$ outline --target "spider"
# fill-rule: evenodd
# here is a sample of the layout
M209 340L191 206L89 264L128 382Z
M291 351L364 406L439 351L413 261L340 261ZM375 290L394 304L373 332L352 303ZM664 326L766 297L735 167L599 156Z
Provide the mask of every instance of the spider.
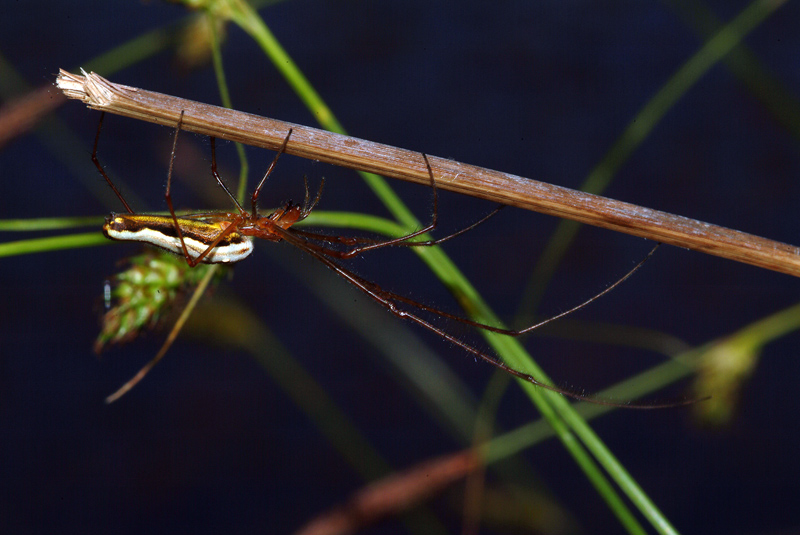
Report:
M294 225L306 218L320 201L324 179L312 200L305 178L305 197L302 206L290 202L268 215L261 215L258 208L259 195L290 140L293 130L288 131L282 145L250 197L250 210L246 210L235 197L217 172L215 139L211 137L211 171L217 183L225 192L237 210L233 212L207 213L177 216L172 203L171 182L178 138L185 113L181 112L175 131L165 193L170 216L138 214L130 206L104 170L97 157L97 150L104 114L100 118L91 159L128 213L111 213L103 226L104 235L113 240L144 242L183 256L189 266L194 267L201 263L233 264L249 256L253 249L253 237L275 242L284 241L303 251L326 266L397 317L410 321L448 341L477 358L513 376L537 386L577 400L617 407L647 409L672 407L693 403L698 400L653 404L620 403L597 398L546 383L525 372L514 369L492 355L477 348L420 316L417 311L422 311L476 328L510 336L519 336L582 308L609 292L628 278L652 256L658 245L628 273L599 293L567 311L520 330L510 330L487 325L428 306L388 290L357 275L340 262L380 248L393 246L422 247L434 246L464 234L495 215L503 206L497 208L479 221L443 238L427 240L415 239L436 229L438 221L438 195L434 173L426 154L421 154L428 171L433 195L433 208L431 220L427 226L400 237L382 240L359 237L330 236L296 229ZM162 350L151 362L106 401L112 402L132 388L164 354Z

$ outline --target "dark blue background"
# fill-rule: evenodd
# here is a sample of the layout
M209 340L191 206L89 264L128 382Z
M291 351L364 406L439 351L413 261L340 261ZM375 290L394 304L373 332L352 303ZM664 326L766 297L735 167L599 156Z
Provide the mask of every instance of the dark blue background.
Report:
M182 339L149 377L121 402L108 407L101 402L158 349L164 334L155 334L97 360L91 353L103 281L133 246L114 246L0 259L0 458L0 524L7 533L290 531L365 484L302 413L247 354ZM306 2L284 2L261 12L267 23L352 135L576 188L637 112L703 42L679 12L663 4L562 2ZM797 335L770 344L743 395L739 417L728 430L698 430L685 410L641 413L621 410L594 423L596 430L679 530L688 533L778 533L799 527L800 467L797 454ZM800 154L794 138L723 65L716 66L678 103L616 176L607 196L797 244ZM394 378L382 359L305 288L309 276L333 285L335 277L290 248L263 243L217 294L240 296L323 385L392 465L400 469L462 447ZM795 302L799 285L794 278L666 246L633 280L581 313L580 319L658 329L695 345L720 337ZM7 7L0 23L0 52L34 87L52 82L59 67L74 70L99 53L185 15L179 7L160 3L26 2ZM70 129L60 140L75 163L71 168L51 150L52 140L44 130L14 140L0 155L0 218L101 215L120 207L101 182L89 158L98 115L71 101L56 114ZM512 318L529 274L557 220L519 210L506 210L490 223L445 247L502 317ZM545 295L542 313L556 313L605 287L644 255L650 246L640 239L585 227ZM100 151L104 163L143 199L138 209L162 209L170 129L109 116ZM254 43L232 26L223 52L235 108L311 126L317 126ZM644 352L534 337L526 345L559 381L597 389L660 359ZM620 527L559 445L552 443L529 451L524 458L587 533L619 532ZM284 157L265 204L301 196L300 174L328 178L321 209L385 213L353 172ZM747 38L746 45L796 100L800 95L800 8L790 2ZM187 71L167 51L110 77L115 81L206 102L219 102L211 68ZM410 252L378 253L355 263L359 273L440 307L455 306ZM479 394L493 371L450 347L413 329ZM444 193L440 213L444 230L458 228L493 208L486 202ZM510 429L538 416L515 391L501 406L501 423ZM186 135L178 158L193 162L206 181L207 143ZM429 191L400 183L397 188L423 221L429 215ZM174 196L180 207L205 208L183 180ZM746 2L716 2L711 9L725 21L736 15ZM445 498L434 508L455 531L458 513ZM250 149L253 177L266 166L272 154ZM236 170L231 145L222 145L227 177ZM403 532L402 524L393 520L379 531ZM366 300L354 290L345 299ZM30 236L10 233L3 241Z

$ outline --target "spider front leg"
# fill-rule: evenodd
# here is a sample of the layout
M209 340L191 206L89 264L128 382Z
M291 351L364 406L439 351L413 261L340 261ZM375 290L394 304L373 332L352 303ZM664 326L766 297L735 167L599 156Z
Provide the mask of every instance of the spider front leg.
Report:
M119 199L128 212L128 213L132 214L136 213L131 208L120 192L107 174L97 158L97 151L102 127L105 115L105 112L101 112L101 114L94 142L91 158L95 166Z
M182 230L177 218L173 205L171 197L171 182L175 158L178 137L182 124L185 110L182 110L176 128L174 136L172 149L168 171L167 183L165 193L165 199L174 224L177 236L180 242L182 251L187 262L190 267L195 267L201 260L197 260L192 258L187 248ZM209 252L207 250L203 256Z
M240 209L240 215L227 223L216 236L210 237L202 242L208 246L195 257L192 257L186 244L186 239L184 230L176 215L171 196L171 183L178 137L183 121L185 111L181 111L174 137L165 193L165 198L173 223L174 228L187 264L191 267L195 267L206 259L225 238L238 230L239 226L246 217L246 214L237 203ZM220 185L230 194L216 172L216 163L213 139L212 137L212 172L217 178Z

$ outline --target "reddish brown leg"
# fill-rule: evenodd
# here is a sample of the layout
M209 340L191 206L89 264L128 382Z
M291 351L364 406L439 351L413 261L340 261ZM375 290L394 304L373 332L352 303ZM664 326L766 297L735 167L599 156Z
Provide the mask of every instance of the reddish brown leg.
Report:
M594 398L588 395L557 387L540 381L529 374L521 372L510 367L495 357L478 349L420 317L411 311L401 308L398 301L408 305L430 311L431 309L424 307L420 307L418 303L406 298L399 300L395 294L382 290L376 285L363 279L319 252L314 248L308 247L308 243L294 236L291 232L279 228L276 232L289 242L313 256L382 306L398 318L407 319L461 348L475 357L513 376L540 387L580 401L585 401L596 404L623 408L646 409L653 409L677 407L694 403L701 400L687 400L668 403L650 404L616 403L612 401ZM481 324L469 323L476 326L481 326Z
M182 250L187 263L191 267L195 267L228 235L238 229L238 226L241 222L241 215L238 221L231 221L229 226L218 235L215 239L201 254L194 258L190 255L185 243L185 240L174 209L171 197L171 182L174 165L178 137L182 124L185 111L182 111L176 128L168 172L167 183L165 194L165 199L175 227L177 235L181 243ZM212 150L212 170L217 178L215 154ZM218 181L226 191L228 191L220 179ZM213 137L212 139L212 148L213 150Z
M363 285L370 287L374 290L395 301L404 303L420 310L424 310L438 316L444 317L474 327L497 333L515 337L525 334L545 325L582 309L611 291L630 277L644 265L652 256L661 244L657 245L635 266L615 282L597 294L568 310L542 321L519 330L509 330L481 323L428 306L392 292L380 288L377 284L361 279ZM340 251L307 241L294 228L289 231L282 229L282 234L289 232L292 236L292 243L308 251L312 251L319 255L331 258L343 258Z
M198 262L191 257L186 246L182 230L178 222L171 198L171 181L176 153L177 142L179 133L181 128L185 111L182 110L176 127L168 172L167 182L165 194L165 199L173 221L176 232L181 244L185 259L190 267L195 267Z
M471 230L488 220L503 208L503 205L498 207L482 219L460 230L440 239L421 241L410 241L416 237L434 230L438 222L438 193L432 169L426 154L422 155L429 173L431 187L433 191L433 211L431 223L423 228L403 236L387 240L377 240L368 238L356 237L328 236L321 234L299 230L292 230L295 234L300 235L308 239L329 243L339 243L350 246L359 245L348 250L342 251L326 248L324 254L335 258L346 259L352 258L365 252L391 246L405 246L412 247L437 245L461 235Z
M122 203L126 210L131 214L135 213L128 204L120 192L111 180L101 165L97 156L97 150L102 126L105 114L105 112L101 112L101 116L99 122L92 152L91 158L96 167Z
M260 192L266 180L272 172L280 156L285 150L289 139L292 133L292 129L290 129L279 150L254 192L251 198L251 202L253 206L253 217L257 216L257 203ZM236 206L239 213L245 213L244 209L222 179L217 170L215 137L210 137L212 159L211 168L212 173L217 183L226 193ZM306 183L306 201L308 201L308 189Z
M423 153L422 155L429 174L431 187L433 191L433 212L430 224L423 228L404 236L368 245L357 247L348 251L342 252L336 256L344 259L354 257L364 252L390 246L394 246L403 243L405 243L414 238L432 231L436 228L438 221L438 192L434 176L427 155Z
M251 214L253 218L258 217L257 205L261 190L276 165L279 158L285 151L290 137L292 133L292 129L290 129L279 150L267 170L264 176L258 184L251 197L251 202L252 210Z
M245 213L244 209L223 181L217 171L216 152L215 137L209 137L210 141L212 159L211 168L212 174L216 180L218 185L220 186L234 203L240 213Z
M382 240L371 238L355 236L351 237L347 236L332 236L293 228L293 233L300 235L308 239L320 241L328 243L338 243L351 246L362 244L371 245L376 244L383 247L386 242ZM420 247L437 245L466 233L487 221L505 207L505 205L500 205L491 212L476 222L445 237L427 241L405 241L389 244L393 246ZM344 256L338 258L353 258L352 250L343 252ZM407 240L408 236L402 236L401 240ZM366 249L360 248L359 254ZM373 248L365 250L375 250Z

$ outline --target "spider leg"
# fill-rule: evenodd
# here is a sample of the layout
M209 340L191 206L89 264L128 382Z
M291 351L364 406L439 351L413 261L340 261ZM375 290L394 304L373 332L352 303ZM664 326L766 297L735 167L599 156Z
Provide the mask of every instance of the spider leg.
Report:
M450 234L442 238L426 241L405 241L395 245L412 247L423 246L431 246L438 245L457 237L470 231L487 221L507 206L505 205L498 205L494 210L479 220L473 223L468 226Z
M608 293L632 276L637 271L651 258L661 244L656 244L646 256L624 275L600 292L577 305L561 313L519 330L506 329L474 321L415 301L395 293L381 289L380 290L387 298L404 303L418 309L474 327L505 335L516 337L525 334L556 320L571 314L587 306ZM312 241L313 240L325 243L340 243L351 238L336 236L330 236L298 230L294 228L285 228L271 223L270 228L281 228L273 232L294 245L328 258L345 259L350 258L347 251L344 252ZM459 232L463 232L479 224L498 211L495 211L476 223ZM376 284L361 279L364 285L379 288Z
M182 124L185 110L182 110L176 129L174 137L172 150L168 172L167 183L165 194L165 199L170 213L172 217L177 236L180 241L182 250L187 263L191 267L195 267L206 258L219 243L227 236L238 229L244 217L240 214L245 212L242 209L237 219L231 221L229 225L221 231L202 253L196 257L191 256L186 245L183 231L178 221L171 197L171 183L176 151L178 137ZM216 163L214 138L211 138L212 142L212 172L220 185L231 195L229 190L224 184L216 171Z
M362 237L331 236L319 233L294 229L294 233L307 239L327 243L336 243L352 247L352 248L344 251L325 248L324 254L342 259L352 258L365 252L391 246L433 246L444 242L468 232L486 221L498 213L504 206L499 206L486 216L474 223L445 237L439 239L422 241L411 241L416 237L434 230L438 222L438 193L432 169L426 154L422 154L429 173L431 187L433 191L433 213L431 223L425 227L406 235L386 240ZM324 179L313 202L309 204L309 196L307 180L304 176L306 194L301 217L298 221L305 219L316 206L321 196Z
M474 327L493 332L514 337L523 335L543 326L573 313L589 305L614 289L628 279L636 272L650 259L661 244L656 244L644 258L625 274L613 283L597 294L565 311L522 329L512 330L500 328L478 322L431 307L386 290L380 290L395 300L405 303L418 309Z
M221 178L217 171L216 150L215 137L209 137L211 148L211 154L212 158L211 165L211 171L217 183L225 192L235 205L240 213L245 213L245 211L241 205Z
M280 156L285 152L289 139L292 134L293 130L290 128L279 150L267 170L265 174L255 189L251 197L252 215L253 218L257 217L257 205L259 196L262 188L275 167Z
M198 262L193 259L189 253L186 245L182 230L178 222L171 198L171 182L175 158L178 137L182 124L185 110L182 110L176 128L173 140L173 144L168 171L167 183L165 193L165 198L168 208L173 220L174 227L181 244L182 251L187 262L190 267L195 267Z
M336 257L344 259L352 258L364 252L390 246L402 244L418 236L425 234L434 230L438 223L438 192L434 176L427 155L423 153L422 155L429 174L431 187L433 192L433 212L431 222L425 227L400 237L356 247L347 251L340 252Z
M277 227L275 232L282 236L284 240L314 257L353 285L397 317L408 320L452 343L481 360L516 377L534 385L580 401L585 401L596 404L623 408L646 409L668 408L692 404L699 400L690 400L656 404L643 404L621 403L608 400L598 399L588 395L562 388L540 381L531 375L514 369L495 357L478 349L399 305L400 303L430 311L436 311L406 298L401 298L396 294L381 289L377 284L367 281L336 262L321 252L321 247L313 246L303 239L293 235L290 231ZM481 324L467 320L467 323L476 326L481 326Z
M363 244L366 245L372 245L377 244L381 247L386 246L386 241L378 239L359 236L347 236L329 235L293 228L293 233L300 235L308 239L331 243L339 243L345 245L351 246ZM442 238L426 241L402 241L398 243L391 243L390 246L406 246L410 247L421 246L430 246L437 245L466 233L487 221L505 207L505 205L500 205L491 212L479 220L449 235ZM351 258L354 256L351 251L347 251L342 258ZM373 250L376 248L366 249L362 247L358 254L367 250ZM408 236L403 236L400 240L408 240Z
M101 112L101 114L94 143L91 159L100 173L112 189L123 205L130 214L136 214L131 208L118 189L111 180L100 163L97 157L97 150L103 122L105 114L105 112Z

